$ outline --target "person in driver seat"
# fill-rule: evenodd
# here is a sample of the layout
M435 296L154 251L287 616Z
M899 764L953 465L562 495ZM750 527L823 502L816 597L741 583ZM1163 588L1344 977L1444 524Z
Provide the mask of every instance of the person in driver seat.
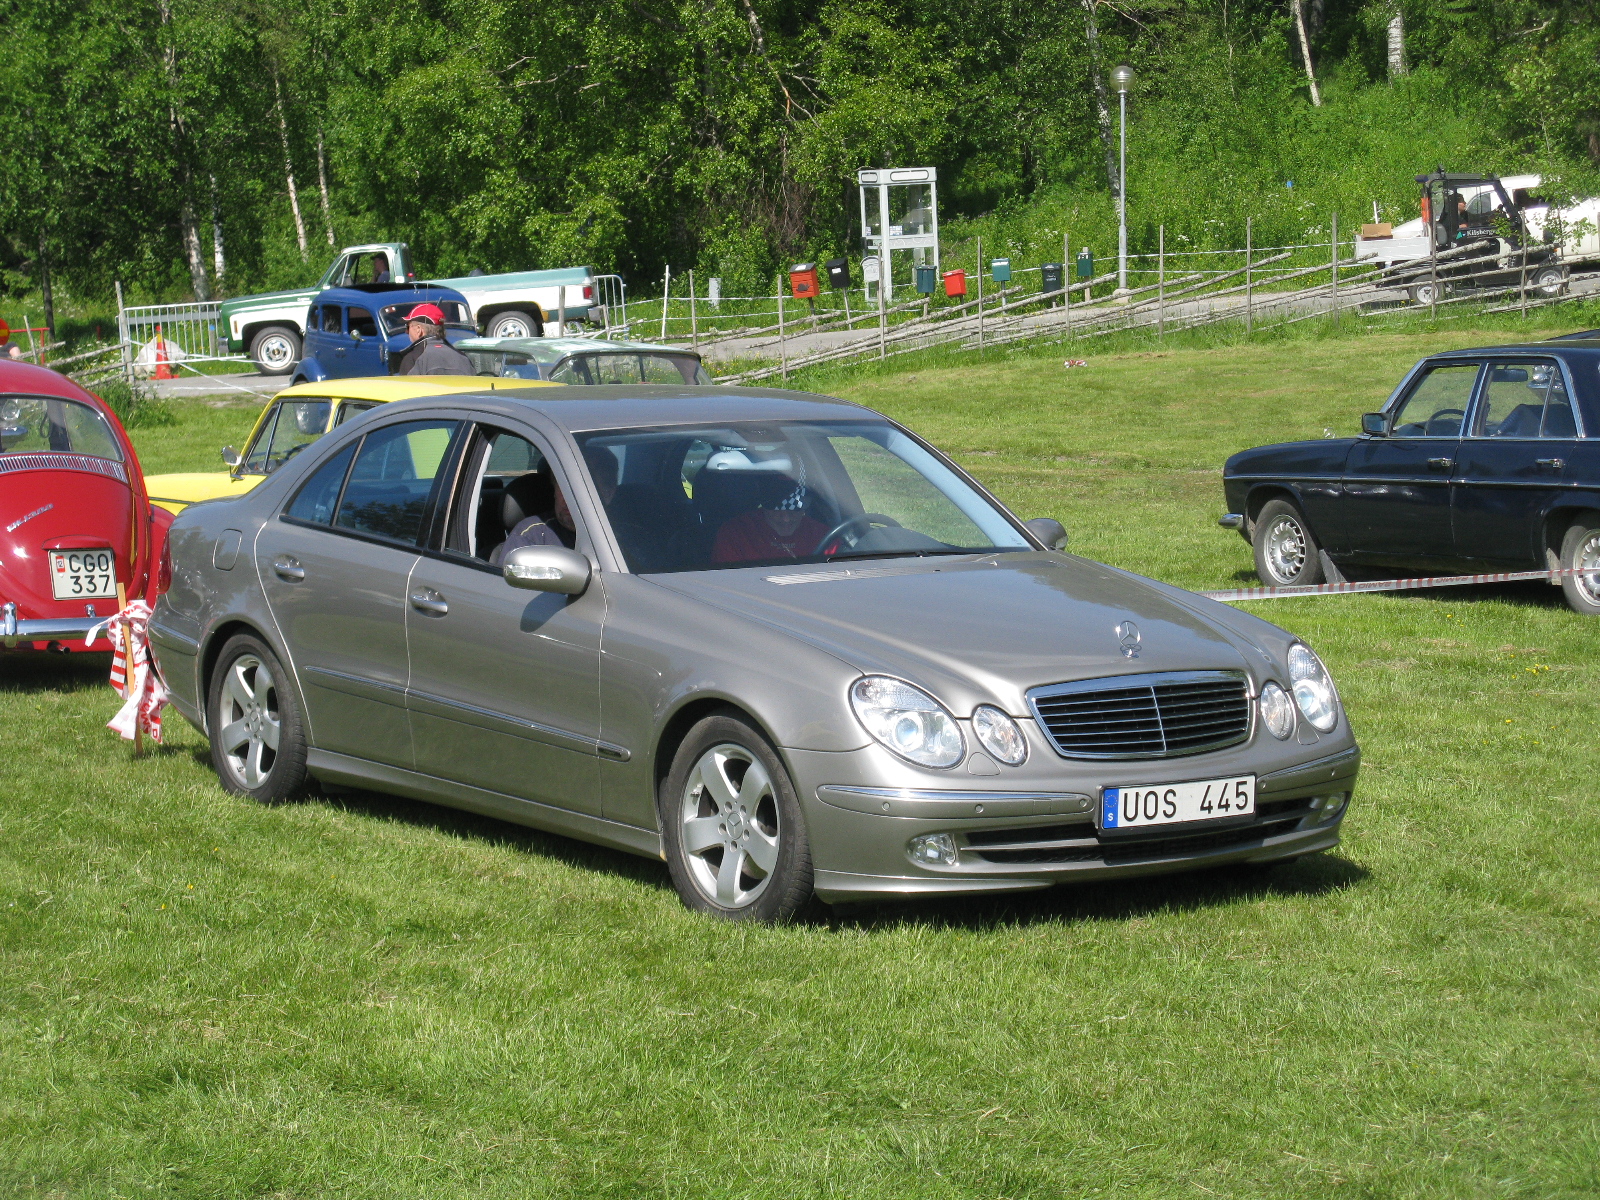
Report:
M805 557L816 552L819 542L828 532L828 528L805 513L809 492L803 477L792 489L773 501L729 519L720 527L712 551L712 562L727 563Z
M552 480L553 503L551 512L529 517L515 526L500 545L490 555L492 565L500 565L510 551L528 546L562 546L570 549L575 546L576 532L575 521L559 483ZM603 504L610 504L618 486L618 466L616 457L607 449L584 450L584 458Z

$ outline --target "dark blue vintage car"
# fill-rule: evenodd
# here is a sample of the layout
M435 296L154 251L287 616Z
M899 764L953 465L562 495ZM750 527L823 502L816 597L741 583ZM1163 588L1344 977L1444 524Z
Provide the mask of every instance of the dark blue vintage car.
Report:
M458 291L435 285L394 284L363 284L322 290L313 300L307 313L301 358L294 371L293 383L317 382L326 379L390 375L411 345L404 318L416 304L432 303L440 307L446 318L445 338L452 343L478 335L466 300Z
M1453 351L1424 358L1402 380L1380 412L1363 415L1361 436L1256 447L1231 456L1223 471L1228 513L1220 523L1237 529L1253 547L1258 576L1272 586L1314 584L1348 569L1440 573L1600 567L1600 330L1540 343ZM1570 605L1582 614L1600 614L1600 575L1568 577L1563 584Z

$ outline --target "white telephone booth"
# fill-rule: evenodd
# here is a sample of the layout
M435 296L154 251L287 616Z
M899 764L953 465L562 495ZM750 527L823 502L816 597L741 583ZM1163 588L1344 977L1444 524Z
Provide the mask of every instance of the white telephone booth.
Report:
M931 261L937 270L940 261L939 254L937 202L937 170L932 167L862 169L858 171L862 232L866 253L885 265L882 273L885 299L893 298L893 255L895 251L912 251L914 266ZM864 292L871 301L870 281L864 269Z

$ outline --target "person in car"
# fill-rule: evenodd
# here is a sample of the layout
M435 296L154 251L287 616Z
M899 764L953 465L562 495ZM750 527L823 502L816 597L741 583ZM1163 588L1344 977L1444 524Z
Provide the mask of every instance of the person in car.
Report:
M576 536L575 522L559 482L553 482L553 504L550 512L529 517L516 525L490 556L491 563L498 566L512 550L528 546L560 546L574 548ZM608 450L594 449L585 452L584 457L602 504L610 505L618 486L618 467L616 457Z
M406 318L407 330L413 344L405 353L395 374L402 375L474 375L474 370L470 358L447 343L443 333L445 319L443 311L435 304L423 303L414 306Z
M803 479L773 502L731 518L720 527L713 546L712 562L728 563L805 557L816 552L819 542L828 532L827 527L806 514L805 507L809 493Z
M385 254L379 253L374 255L371 261L372 277L372 283L378 284L391 282L391 277L388 260Z

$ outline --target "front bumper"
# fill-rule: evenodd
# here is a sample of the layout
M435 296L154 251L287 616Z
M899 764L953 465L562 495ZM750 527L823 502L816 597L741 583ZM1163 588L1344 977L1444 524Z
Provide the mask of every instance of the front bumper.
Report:
M11 649L20 644L44 641L82 641L90 630L103 622L103 618L62 618L18 619L15 603L0 604L0 643Z
M1108 880L1239 863L1270 863L1335 847L1359 769L1361 751L1347 735L1290 765L1246 762L1237 754L1212 754L1147 763L1060 763L1059 787L1000 789L1004 777L948 778L946 787L895 787L866 781L884 765L872 749L844 754L789 751L808 819L818 896L829 902L930 895L1034 890L1069 881ZM1257 773L1256 812L1251 816L1103 835L1094 822L1102 787L1134 783L1157 772L1173 780ZM931 865L912 860L908 843L927 833L950 833L956 845L955 863Z

